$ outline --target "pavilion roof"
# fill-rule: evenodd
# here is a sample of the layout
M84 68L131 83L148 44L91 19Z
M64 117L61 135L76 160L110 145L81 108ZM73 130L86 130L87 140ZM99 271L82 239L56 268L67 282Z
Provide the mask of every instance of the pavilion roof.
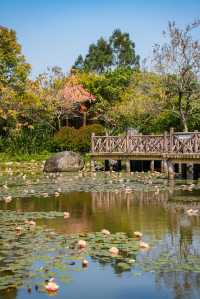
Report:
M62 91L62 95L64 100L65 101L69 104L84 103L88 101L95 101L96 99L96 97L94 96L83 87L83 85L78 82L76 77L74 76L70 76L67 81Z

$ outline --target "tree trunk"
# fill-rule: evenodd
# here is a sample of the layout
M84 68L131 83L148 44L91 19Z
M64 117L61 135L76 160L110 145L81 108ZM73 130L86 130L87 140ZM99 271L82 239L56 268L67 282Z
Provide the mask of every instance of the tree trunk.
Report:
M83 125L85 128L87 121L87 112L83 112Z
M188 132L187 120L186 122L184 119L183 124L184 128L184 132Z
M178 103L179 107L179 111L181 120L184 130L184 132L188 132L187 118L189 111L189 106L187 101L187 105L185 113L183 112L182 101L182 94L183 93L179 92Z
M187 118L183 112L181 113L180 113L182 125L183 125L184 132L188 132Z
M67 115L66 118L66 127L69 127L69 119Z
M60 117L56 118L58 119L58 130L62 129L61 128L61 122Z

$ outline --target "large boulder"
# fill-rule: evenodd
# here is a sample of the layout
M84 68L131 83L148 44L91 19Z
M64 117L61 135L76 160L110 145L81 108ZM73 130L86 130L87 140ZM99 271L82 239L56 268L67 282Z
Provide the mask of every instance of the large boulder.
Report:
M84 163L79 154L71 151L63 151L65 152L60 152L47 159L44 166L44 171L47 172L69 172L78 171L84 168Z

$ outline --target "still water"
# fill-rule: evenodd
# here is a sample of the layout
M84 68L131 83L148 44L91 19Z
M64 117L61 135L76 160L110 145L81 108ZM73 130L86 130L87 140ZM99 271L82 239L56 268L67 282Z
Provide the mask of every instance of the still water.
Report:
M169 299L200 298L200 216L188 216L186 210L192 207L198 208L198 201L200 201L200 191L198 185L190 192L183 190L182 183L177 181L174 186L168 186L168 182L164 180L153 183L153 188L134 181L127 180L129 187L123 181L123 186L119 185L122 179L112 188L110 178L106 178L101 184L95 183L95 179L85 191L75 191L63 192L57 197L51 195L46 198L41 196L37 193L33 196L19 196L8 202L0 201L0 210L20 213L35 212L48 212L55 211L60 212L69 211L71 216L67 221L63 217L43 218L36 220L38 226L52 230L59 235L67 235L72 233L97 232L105 228L112 233L123 232L130 236L136 231L142 232L144 236L143 240L151 245L150 250L145 252L139 251L135 258L137 262L130 271L117 271L113 265L101 263L87 256L89 267L83 270L70 273L71 281L66 283L58 280L60 288L55 297L60 299L65 298L76 299L80 298L97 299L107 298L112 299L132 298L141 299L154 299L158 298ZM32 287L28 290L24 287L6 289L0 292L0 299L39 299L48 298L48 294ZM0 273L0 280L5 275L5 271ZM75 182L77 186L82 183L81 179ZM70 186L74 183L70 178L70 183L65 182ZM87 187L91 180L87 180ZM16 259L17 255L12 251ZM101 190L97 187L101 185Z

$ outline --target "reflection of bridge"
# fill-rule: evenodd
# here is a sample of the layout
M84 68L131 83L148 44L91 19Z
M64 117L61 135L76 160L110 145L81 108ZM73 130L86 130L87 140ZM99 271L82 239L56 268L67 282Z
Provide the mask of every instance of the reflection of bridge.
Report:
M168 190L163 191L158 193L157 195L155 191L150 191L146 192L142 191L130 191L120 190L122 191L112 192L114 191L106 192L91 192L92 198L92 210L95 211L99 209L108 210L114 210L112 209L117 208L121 209L125 208L129 210L131 206L134 206L136 202L141 206L145 204L151 204L151 206L167 203L169 196Z
M200 132L183 133L175 132L171 128L170 133L165 132L163 135L141 135L143 134L133 135L128 134L125 136L96 136L92 133L92 152L91 150L92 163L96 160L105 160L107 168L109 168L109 160L117 160L120 166L121 161L126 161L126 168L129 172L133 167L132 161L151 161L149 169L154 170L154 161L162 161L162 169L164 172L168 172L170 178L173 178L175 173L174 168L174 164L179 164L179 172L181 172L181 164L191 165L188 168L192 173L193 171L191 164L200 164Z

